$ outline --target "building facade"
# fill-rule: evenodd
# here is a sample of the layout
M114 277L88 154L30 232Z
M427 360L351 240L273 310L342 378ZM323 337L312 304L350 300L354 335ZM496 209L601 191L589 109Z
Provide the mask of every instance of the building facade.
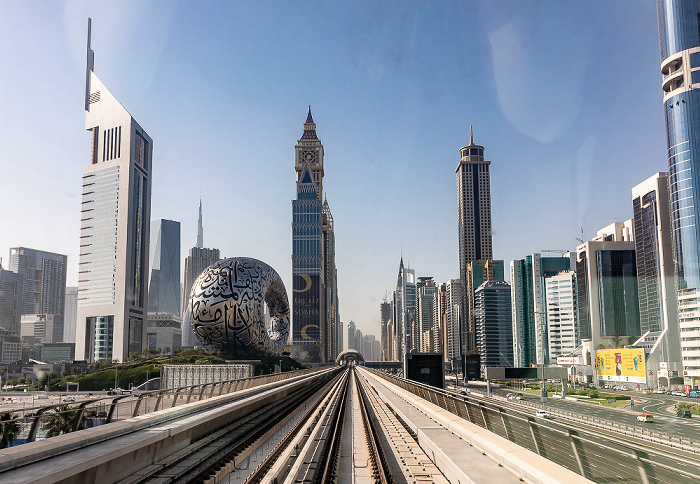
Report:
M413 324L413 332L414 338L417 342L416 347L420 352L431 352L434 345L435 334L433 332L435 314L436 292L435 280L431 277L419 277L416 286L416 315Z
M674 272L672 227L669 208L669 173L657 173L632 189L632 194L634 221L634 236L639 299L640 331L644 339L637 343L647 348L647 367L668 389L670 378L681 376L683 369Z
M483 282L475 291L475 313L477 340L482 370L486 367L513 367L512 322L510 301L511 297L510 285L504 281L491 281Z
M640 337L638 294L634 245L632 238L632 220L622 223L616 223L600 230L594 239L577 247L576 266L576 309L585 365L595 366L595 351L601 346L615 348L633 343ZM597 371L593 375L597 382Z
M700 3L690 0L657 0L657 5L660 45L663 99L667 138L671 219L674 246L676 286L678 305L678 315L685 384L695 388L700 387L700 305L700 159L700 116L700 33L698 27Z
M545 278L544 282L546 303L546 314L547 342L548 348L547 355L549 363L556 363L559 356L569 356L575 351L579 344L580 339L578 333L576 322L575 271L567 270ZM514 342L514 350L518 346Z
M322 181L324 173L324 155L323 146L316 133L316 127L309 109L302 136L295 147L296 199L292 201L292 274L293 278L292 325L292 340L295 359L316 364L324 360L322 327L325 311L323 306L324 286L324 268L322 208Z
M381 351L382 354L381 361L394 361L392 349L391 331L390 324L391 326L392 310L391 306L386 297L380 305L380 329Z
M94 73L94 55L90 45L90 24L88 24L87 68L85 97L86 129L92 134L89 162L83 171L82 190L78 303L76 331L76 359L92 361L103 360L125 360L131 352L140 352L145 348L147 327L149 242L151 185L152 139L118 101Z
M474 144L472 130L470 126L470 143L460 149L460 161L456 169L458 204L458 233L460 277L464 289L462 307L469 311L469 298L473 296L469 292L468 266L471 262L477 260L489 260L493 258L492 247L491 209L490 190L490 161L484 160L484 147ZM465 326L462 330L462 353L467 355L475 346L475 329L472 323L474 319L470 314L466 314L462 321Z
M179 317L181 313L181 306L180 302L181 292L180 279L181 275L180 264L180 222L162 219L151 223L150 264L149 302L148 307L149 312L169 312Z
M397 357L397 361L403 361L405 353L415 348L413 334L413 324L416 314L416 282L415 271L404 266L403 258L401 258L396 288L393 294L393 311L395 354Z
M67 256L60 254L22 247L10 248L10 269L21 276L23 284L22 290L21 309L21 315L38 314L53 314L56 327L61 333L57 342L63 338L63 326L65 299L67 263Z
M511 300L513 321L514 365L521 367L545 363L547 364L554 361L548 353L549 344L547 340L548 330L547 324L546 293L545 278L552 276L564 271L573 269L573 258L569 252L562 252L562 257L542 257L540 253L535 253L527 256L523 259L511 261L510 266L511 288Z
M462 283L461 279L452 279L446 283L446 343L445 352L447 360L453 362L453 368L461 367L461 360L460 334L462 311L461 313L462 295Z
M4 270L0 262L0 331L8 334L19 335L20 331L21 318L22 282L22 276L10 270Z
M66 287L63 328L63 342L68 343L75 343L76 331L78 295L78 287Z
M323 278L324 282L322 306L324 310L322 324L322 336L324 356L324 361L333 361L342 350L342 342L339 342L339 324L340 320L337 284L337 270L335 262L335 237L333 217L328 202L324 200L321 219L322 223L323 271Z

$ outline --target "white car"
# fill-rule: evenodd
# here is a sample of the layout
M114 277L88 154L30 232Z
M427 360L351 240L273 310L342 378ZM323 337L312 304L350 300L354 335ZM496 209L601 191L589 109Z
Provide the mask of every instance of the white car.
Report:
M543 418L548 419L549 417L549 413L544 410L537 410L535 416L538 418Z

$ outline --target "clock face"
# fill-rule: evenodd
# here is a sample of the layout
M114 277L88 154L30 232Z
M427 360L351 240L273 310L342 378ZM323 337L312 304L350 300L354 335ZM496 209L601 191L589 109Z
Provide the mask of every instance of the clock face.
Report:
M304 151L302 155L303 160L307 162L312 163L315 161L315 153L311 151Z

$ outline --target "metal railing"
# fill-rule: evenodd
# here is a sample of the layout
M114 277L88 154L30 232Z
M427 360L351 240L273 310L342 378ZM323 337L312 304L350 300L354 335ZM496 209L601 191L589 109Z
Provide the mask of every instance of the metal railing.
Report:
M649 483L674 482L700 482L700 460L676 455L590 430L577 428L555 421L538 419L522 410L501 407L498 401L483 399L468 395L460 395L416 382L396 377L371 369L366 369L375 375L448 411L472 423L536 453L593 481L604 482L612 480ZM621 433L634 432L623 425L614 430ZM542 406L526 403L538 409Z
M318 369L304 369L288 372L256 376L247 378L200 384L167 389L147 391L124 395L90 398L77 405L62 403L15 410L7 413L22 415L13 419L0 421L0 431L7 425L17 424L21 430L20 436L26 433L26 442L33 442L41 433L45 433L47 425L55 425L55 421L59 421L61 433L102 425L115 421L147 414L174 407L279 381L318 371Z

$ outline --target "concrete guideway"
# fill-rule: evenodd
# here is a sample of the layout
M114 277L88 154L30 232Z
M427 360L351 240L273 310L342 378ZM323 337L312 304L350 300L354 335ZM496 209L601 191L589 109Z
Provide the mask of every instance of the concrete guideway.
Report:
M255 409L283 399L296 390L309 385L312 381L325 379L337 373L338 369L325 369L314 373L294 376L289 379L160 411L113 423L7 449L0 451L0 482L63 482L70 483L95 482L117 482L166 457L173 454Z
M472 424L451 413L364 370L360 370L360 374L368 380L378 394L411 429L416 436L418 443L430 455L431 459L451 482L496 482L503 483L524 481L535 483L586 483L591 481L551 461L482 428Z

